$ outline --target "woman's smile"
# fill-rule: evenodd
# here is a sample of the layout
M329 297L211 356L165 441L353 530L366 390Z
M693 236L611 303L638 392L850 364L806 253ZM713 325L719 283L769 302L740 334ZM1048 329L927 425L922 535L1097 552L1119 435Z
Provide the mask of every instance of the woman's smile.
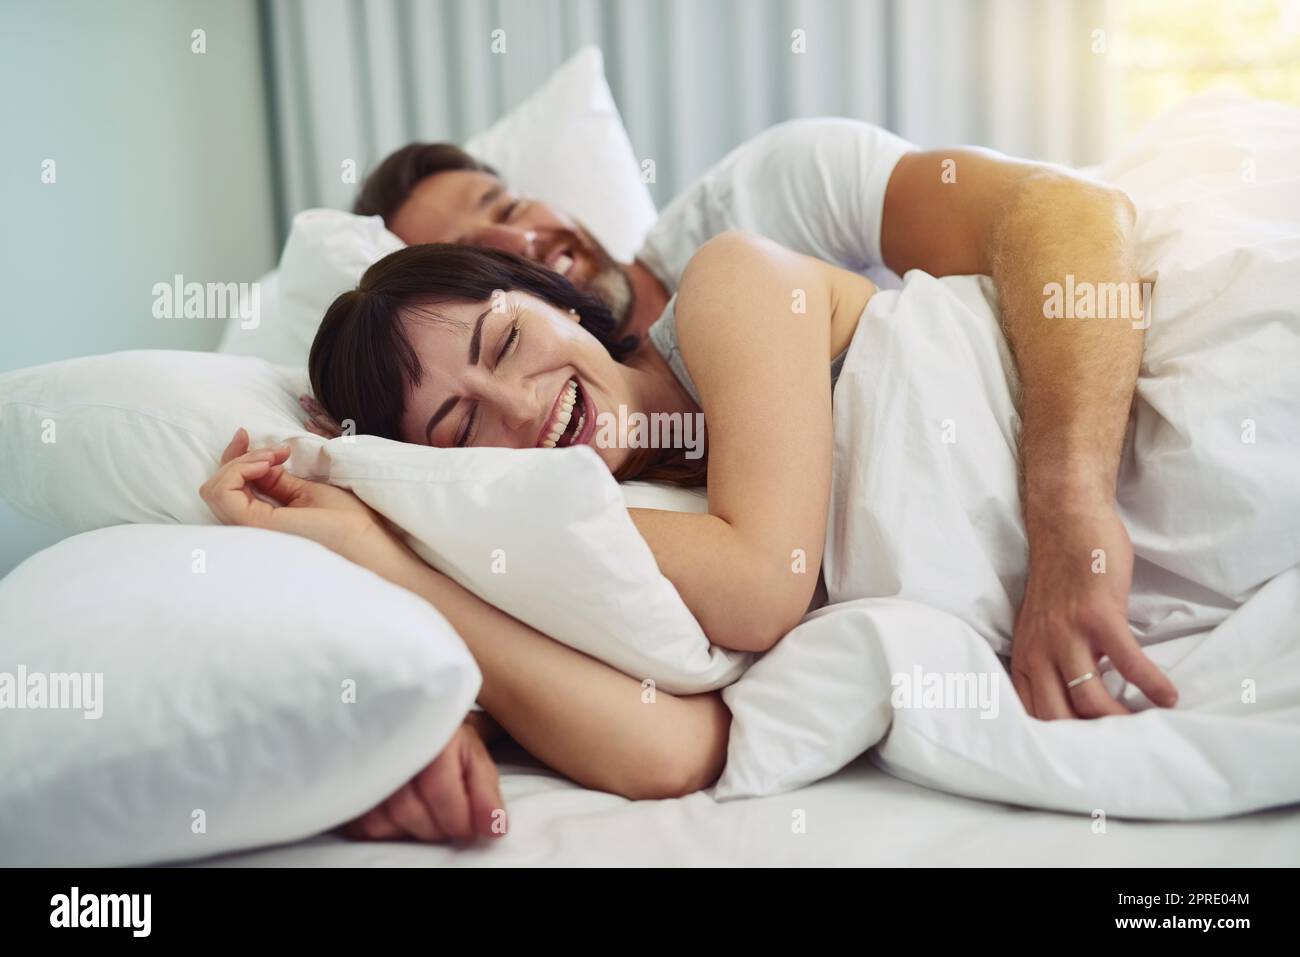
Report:
M567 381L556 400L549 417L540 434L536 445L542 448L569 447L574 445L589 444L595 433L598 414L586 390L582 388L580 381L576 376Z

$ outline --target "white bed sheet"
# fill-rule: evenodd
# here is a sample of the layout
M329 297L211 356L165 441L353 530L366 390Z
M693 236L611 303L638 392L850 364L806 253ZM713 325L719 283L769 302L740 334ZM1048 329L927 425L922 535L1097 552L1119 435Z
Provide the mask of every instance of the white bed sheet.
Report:
M507 837L462 848L393 842L351 842L329 834L283 846L200 861L197 866L299 867L638 866L1295 866L1300 863L1300 805L1218 820L1191 822L1138 822L1108 819L1105 833L1094 833L1090 817L1027 809L949 795L893 778L862 757L831 777L787 794L719 803L706 791L676 800L636 802L579 787L533 761L511 745L496 750L511 829ZM801 811L807 829L797 834L793 825Z

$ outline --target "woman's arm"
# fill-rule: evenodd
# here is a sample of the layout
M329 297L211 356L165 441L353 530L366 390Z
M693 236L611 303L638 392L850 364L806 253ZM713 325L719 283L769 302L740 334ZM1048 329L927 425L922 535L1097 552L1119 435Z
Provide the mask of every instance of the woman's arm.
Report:
M467 644L484 676L478 702L519 744L544 763L585 786L637 799L678 797L712 785L724 767L731 716L718 692L680 697L658 691L645 691L639 681L564 645L509 616L431 568L408 550L406 558L394 559L362 555L359 562L427 600L443 614Z
M701 247L684 274L675 309L683 357L697 386L708 425L709 459L709 515L634 510L631 516L659 562L714 644L743 650L766 651L802 618L813 596L821 563L829 504L832 443L830 367L831 357L846 347L874 287L868 280L747 234L723 233Z
M222 522L296 534L318 542L432 603L464 639L483 676L478 702L519 743L540 760L583 785L636 799L677 797L708 786L720 775L726 756L731 715L717 692L683 697L643 690L639 681L555 641L492 606L427 565L389 530L382 520L351 492L296 477L282 468L289 455L288 447L248 451L248 434L241 428L223 455L220 468L201 489L200 495Z

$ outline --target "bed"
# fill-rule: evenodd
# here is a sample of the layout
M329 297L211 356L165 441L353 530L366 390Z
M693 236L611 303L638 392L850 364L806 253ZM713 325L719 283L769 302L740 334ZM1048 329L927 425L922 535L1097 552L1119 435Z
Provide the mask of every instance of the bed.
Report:
M329 833L297 843L203 860L196 867L691 866L1120 867L1279 867L1300 864L1300 806L1196 823L1107 820L1104 833L1095 833L1092 818L967 799L910 784L882 772L866 755L829 778L787 794L719 804L705 791L677 800L636 802L581 788L541 766L512 743L495 749L512 832L501 840L458 848L394 842L353 842ZM801 818L807 829L795 833Z
M259 338L226 342L225 355L142 353L79 359L0 378L0 493L28 513L85 533L39 553L0 585L6 660L49 671L105 672L113 698L102 722L28 713L0 724L0 751L29 773L0 777L0 863L141 864L190 861L197 866L821 865L944 866L1295 866L1300 851L1300 646L1294 626L1300 598L1293 534L1275 521L1266 550L1233 520L1218 523L1237 539L1197 538L1206 565L1231 548L1236 572L1271 561L1273 602L1239 613L1266 585L1218 609L1187 601L1197 627L1158 633L1160 617L1144 606L1170 667L1198 656L1206 676L1187 697L1211 719L1186 714L1178 728L1152 713L1094 723L1016 721L1014 694L1004 692L1001 736L973 720L890 711L887 678L915 665L919 637L966 629L925 667L974 674L997 669L994 645L968 627L979 615L952 604L951 576L900 608L844 607L811 618L756 664L711 648L630 525L624 498L600 464L564 454L495 459L509 450L474 450L433 460L435 450L327 442L301 431L301 372L278 365L302 354L323 308L312 296L345 287L392 242L379 223L358 223L355 243L337 243L336 211L313 211L297 219L282 265L301 253L313 265L272 278L284 316L263 316ZM495 749L512 831L504 840L464 847L345 841L328 830L371 807L427 763L435 742L448 740L477 694L479 675L458 637L432 608L306 541L253 529L220 528L195 493L236 424L247 426L256 444L290 441L302 473L336 478L429 547L421 556L518 618L673 694L724 687L735 719L726 775L717 787L679 800L634 802L583 788L547 770L510 742ZM1235 148L1170 150L1171 126L1131 145L1109 168L1146 196L1152 247L1180 234L1181 215L1239 191L1247 212L1266 192L1240 189ZM1279 198L1257 215L1259 276L1285 275L1279 293L1294 293L1295 229L1266 232L1297 196L1292 161L1269 168L1270 155L1300 156L1300 117L1282 109L1241 113L1241 135L1259 133L1250 171ZM663 654L644 653L649 642L601 643L617 607L555 600L567 578L604 583L629 608L634 585ZM921 276L879 300L926 315L946 302L956 329L984 305L978 281L942 283ZM1168 309L1200 307L1245 274L1244 256L1203 270L1191 241L1176 262L1199 276ZM1266 706L1233 716L1237 678L1209 659L1226 647L1219 661L1249 662ZM523 501L523 490L547 502L552 535L541 542L497 503ZM340 676L396 694L387 710L339 709ZM512 567L531 569L507 589L482 567L480 541L509 542ZM830 542L832 589L874 595L844 549ZM1226 620L1255 637L1267 622L1273 643L1250 659L1219 625ZM258 634L226 615L230 594L258 612ZM909 474L949 474L899 456L892 485L906 488ZM770 708L772 685L798 673L815 683L782 691L789 708ZM951 489L952 529L968 510L960 490L986 487L971 480ZM885 659L862 657L859 625ZM591 109L613 109L602 76ZM980 400L952 390L951 408L976 408ZM1019 510L1008 496L1001 514L1011 534ZM149 477L160 460L173 480L160 488ZM1189 136L1225 123L1197 115ZM628 219L629 234L644 232L644 210ZM51 420L60 428L58 444L40 442ZM354 637L366 627L381 633L364 648ZM1005 587L993 574L975 598ZM957 554L947 536L929 554ZM928 376L956 390L960 375ZM563 85L551 97L569 105L575 98ZM1195 630L1219 635L1201 651ZM139 608L149 608L154 627L141 629ZM581 575L554 570L592 561ZM839 636L819 648L817 632Z

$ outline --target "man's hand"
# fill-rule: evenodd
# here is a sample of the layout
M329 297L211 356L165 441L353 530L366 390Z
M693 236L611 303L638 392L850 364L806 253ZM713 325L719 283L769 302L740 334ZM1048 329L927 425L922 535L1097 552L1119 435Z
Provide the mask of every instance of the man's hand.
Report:
M1029 554L1026 594L1014 627L1012 668L1014 684L1029 713L1039 718L1092 717L1126 712L1094 676L1069 689L1068 682L1098 672L1097 659L1104 655L1156 704L1171 706L1177 698L1172 684L1141 652L1126 623L1133 557L1131 543L1115 508L1114 488L1141 358L1146 305L1136 270L1132 238L1137 210L1124 194L1057 168L1019 161L981 150L955 149L907 154L897 165L886 193L882 234L884 261L897 272L920 267L934 274L981 273L992 275L998 290L1002 325L1020 377L1020 457ZM1068 318L1047 308L1049 289L1066 286L1095 293L1116 290L1116 309L1091 310L1091 318Z
M1106 690L1100 678L1099 658L1106 655L1119 672L1158 705L1172 706L1178 698L1173 684L1143 652L1128 626L1127 611L1133 564L1132 543L1113 505L1103 500L1093 505L1061 507L1033 533L1026 592L1015 623L1012 662L1012 681L1029 714L1040 719L1100 717L1129 711ZM1070 688L1068 683L1091 673L1095 676Z

